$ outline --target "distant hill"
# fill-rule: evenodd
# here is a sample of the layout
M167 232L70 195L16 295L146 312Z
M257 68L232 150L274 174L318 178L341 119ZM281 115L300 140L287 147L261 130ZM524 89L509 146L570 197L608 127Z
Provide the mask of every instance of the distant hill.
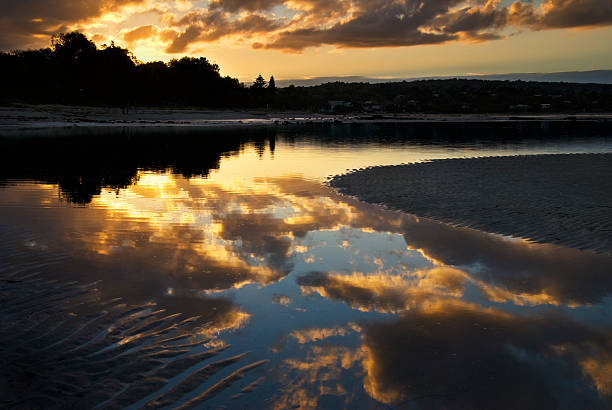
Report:
M411 81L379 82L375 83L359 82L329 82L320 85L278 88L272 104L288 109L330 112L338 114L361 112L380 113L557 113L612 113L612 84L556 82L550 81L510 81L476 78L447 78L443 79L423 79Z
M518 80L527 81L550 82L591 83L608 84L612 84L612 70L594 70L590 71L575 71L548 73L519 73L476 75L440 76L404 78L375 78L359 76L319 77L308 79L280 80L275 81L278 87L286 87L290 85L301 86L313 86L333 82L339 82L356 83L361 82L376 83L380 83L404 81L412 81L432 79L450 79L455 78L462 79L503 80L513 81Z

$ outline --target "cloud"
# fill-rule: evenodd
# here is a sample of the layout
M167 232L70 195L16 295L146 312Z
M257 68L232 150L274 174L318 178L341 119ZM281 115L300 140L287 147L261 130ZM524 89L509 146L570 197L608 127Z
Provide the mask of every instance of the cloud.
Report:
M536 27L544 29L549 28L564 28L612 25L612 2L609 0L549 0L542 5L543 12Z
M345 22L336 24L329 28L306 28L283 32L273 41L260 47L267 48L293 50L301 50L307 47L329 44L341 47L361 47L400 46L441 43L458 38L441 32L427 32L419 30L420 26L426 23L449 8L457 0L444 0L417 4L400 4L396 2L371 2L361 5L359 15Z
M119 25L125 41L129 44L137 40L168 44L166 52L171 54L186 52L192 44L214 42L226 37L233 36L250 39L252 48L299 52L310 47L329 45L342 48L389 47L440 44L453 41L486 41L505 37L513 30L542 30L566 28L588 28L612 25L612 0L545 0L540 3L524 0L509 4L496 0L341 0L332 2L321 0L213 0L205 7L195 7L186 3L177 4L166 0L158 0L154 4L143 0L95 0L72 3L60 1L27 0L0 4L0 49L46 45L51 34L79 27L95 35L100 30L112 33L111 23L99 20L100 16L115 11L125 21ZM128 5L141 5L163 11L162 16L149 16L153 21L143 21L142 17L128 18L135 13Z
M145 0L94 0L71 2L60 0L25 0L0 2L0 49L7 49L40 45L49 44L49 36L58 32L68 30L68 26L94 19L108 12L119 11L123 6L141 4Z
M127 32L123 35L124 40L129 44L134 42L138 40L145 39L157 34L158 30L156 26L150 25L144 25L146 26L141 26L131 30Z
M162 46L174 41L178 38L179 35L177 31L173 29L163 29L153 25L146 25L142 26L139 26L123 33L122 38L128 45L131 48L135 46L137 42L144 42L151 43ZM96 41L95 35L93 40Z
M489 30L493 29L498 30L504 28L507 24L507 20L508 10L505 8L497 10L495 2L490 1L481 7L477 5L470 7L464 7L458 10L450 11L439 16L433 20L432 25L438 30L448 33L457 33L461 32L470 33L479 33L483 30Z
M178 35L172 42L165 51L170 54L180 53L185 51L190 44L198 40L200 36L201 32L200 28L194 25L189 27L183 32Z
M218 0L210 2L210 9L214 10L221 8L228 11L235 12L241 10L255 11L268 10L274 7L283 3L283 0Z
M445 43L449 41L485 41L504 37L503 30L513 26L522 29L542 30L546 29L603 26L612 24L612 4L609 0L603 6L599 0L549 0L537 7L528 2L523 3L518 1L509 6L500 6L498 0L490 0L485 3L473 2L467 6L456 7L465 3L454 0L438 0L426 2L421 0L387 1L366 0L353 3L357 6L355 15L347 20L328 27L315 26L283 31L272 40L266 43L254 43L253 48L277 49L289 51L300 51L308 47L327 45L339 47L387 47Z
M284 24L282 20L272 20L258 14L251 14L232 20L226 12L217 10L213 11L191 12L172 25L179 26L187 26L185 30L176 37L166 50L167 53L184 53L189 45L196 42L209 42L214 41L229 35L242 35L249 36L255 33L263 33L273 31L279 28Z

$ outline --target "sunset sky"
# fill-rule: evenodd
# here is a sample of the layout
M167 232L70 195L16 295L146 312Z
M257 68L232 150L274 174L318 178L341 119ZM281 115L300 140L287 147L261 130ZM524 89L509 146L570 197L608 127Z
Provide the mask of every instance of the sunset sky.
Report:
M112 41L133 51L141 61L166 60L184 55L204 56L221 66L221 72L248 81L261 73L265 76L273 75L278 79L296 79L323 76L361 75L371 77L404 77L484 73L547 72L612 68L612 0L356 0L74 0L3 0L0 4L0 50L47 47L53 33L80 30L100 45Z

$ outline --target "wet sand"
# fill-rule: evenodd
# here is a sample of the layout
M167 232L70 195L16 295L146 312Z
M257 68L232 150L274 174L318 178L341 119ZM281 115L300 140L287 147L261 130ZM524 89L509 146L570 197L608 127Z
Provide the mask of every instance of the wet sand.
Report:
M100 107L49 105L14 105L0 107L0 135L17 134L33 130L43 129L130 127L199 127L281 125L328 122L357 123L374 123L397 122L420 123L435 122L491 122L524 121L612 121L612 113L590 114L411 114L382 114L372 113L335 115L307 112L257 110L225 111L220 110L130 107L126 110L118 107Z
M453 224L470 227L489 232L522 238L541 243L549 243L607 254L612 254L612 154L561 154L436 160L423 163L368 168L333 177L328 183L343 193L364 201Z
M153 302L137 305L126 304L119 298L101 301L96 282L85 284L60 282L42 278L32 265L12 274L4 274L0 280L0 352L0 391L2 395L0 407L7 409L90 408L119 409L131 406L135 408L158 408L177 404L186 395L190 398L187 407L200 405L229 387L246 373L265 365L266 361L252 361L247 352L227 354L229 346L214 342L199 318L167 313ZM201 394L191 397L187 394L209 379L223 375L228 371L233 371Z

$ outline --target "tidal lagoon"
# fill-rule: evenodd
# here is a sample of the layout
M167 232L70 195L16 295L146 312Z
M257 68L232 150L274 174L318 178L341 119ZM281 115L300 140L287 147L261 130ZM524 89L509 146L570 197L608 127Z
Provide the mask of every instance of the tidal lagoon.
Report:
M604 408L612 405L612 304L612 259L609 242L609 159L612 154L612 132L608 122L505 121L500 123L362 124L314 124L284 126L57 129L0 137L2 160L0 167L0 344L3 408L510 408ZM557 201L537 207L552 215L530 217L526 202L534 179L550 186L547 195ZM549 161L580 161L574 174L591 182L568 189L568 178L555 171ZM498 163L511 159L516 177L508 181L495 177L512 175ZM493 211L496 191L506 200L501 217ZM528 161L540 164L536 176ZM470 190L459 184L469 176ZM578 191L581 200L565 201ZM598 173L588 180L593 163ZM518 209L514 218L507 200Z

